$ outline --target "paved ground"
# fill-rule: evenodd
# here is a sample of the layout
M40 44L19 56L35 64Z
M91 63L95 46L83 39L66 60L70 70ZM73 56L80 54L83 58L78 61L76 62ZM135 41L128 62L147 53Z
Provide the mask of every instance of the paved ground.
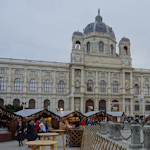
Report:
M4 142L0 142L0 150L30 150L26 144L25 146L26 139L24 142L24 146L18 146L18 141L12 141ZM62 139L60 135L58 136L57 137L58 145L62 145ZM72 148L74 147L66 147L66 150L80 150L80 148L78 147ZM45 150L50 150L50 148L49 147L45 147ZM62 150L62 148L59 148L59 150Z

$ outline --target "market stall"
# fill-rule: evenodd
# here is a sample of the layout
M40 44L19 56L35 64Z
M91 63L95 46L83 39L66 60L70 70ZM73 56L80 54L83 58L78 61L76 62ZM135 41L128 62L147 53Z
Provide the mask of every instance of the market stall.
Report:
M90 119L96 122L100 121L101 120L106 120L107 118L108 116L109 118L109 115L103 111L91 111L86 113L83 115L87 117L87 119Z
M82 124L81 123L82 119L85 119L86 121L86 116L85 116L79 112L77 111L59 111L54 114L58 115L60 118L60 120L61 118L64 124L69 124L67 123L72 124L76 127L80 127L78 126Z
M51 127L57 129L59 127L59 123L58 122L60 118L59 117L59 116L50 111L49 111L46 109L26 109L19 111L14 114L16 114L22 116L24 124L25 123L27 123L30 119L31 121L31 119L35 121L41 119L42 117L44 121L47 121L49 127Z
M124 121L124 119L126 116L124 112L120 111L115 111L117 112L107 112L108 115L112 116L110 120L114 122L120 122L120 123Z
M21 116L14 114L8 111L1 107L0 108L0 142L2 142L16 139L15 135L17 123L18 123L18 119L21 119Z

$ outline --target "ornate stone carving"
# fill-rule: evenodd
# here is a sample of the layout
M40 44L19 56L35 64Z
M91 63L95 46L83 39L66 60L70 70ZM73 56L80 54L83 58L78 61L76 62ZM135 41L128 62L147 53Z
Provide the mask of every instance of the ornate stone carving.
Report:
M83 55L76 54L72 54L73 62L83 62Z
M131 60L129 59L123 59L122 62L123 60L123 65L126 66L130 66L131 64Z
M80 82L81 81L77 80L75 82L75 87L78 88L80 87Z

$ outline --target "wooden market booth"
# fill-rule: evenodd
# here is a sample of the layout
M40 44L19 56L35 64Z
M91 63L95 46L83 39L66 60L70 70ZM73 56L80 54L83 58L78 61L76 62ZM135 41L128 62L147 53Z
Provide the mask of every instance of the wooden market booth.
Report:
M120 123L124 121L124 119L126 116L124 112L122 111L110 111L112 112L108 112L106 113L110 116L109 120L115 122L120 122Z
M97 122L98 121L108 119L106 118L111 116L106 113L107 112L101 111L91 111L89 112L88 112L84 114L87 118L87 119L91 118L89 119L93 120Z
M70 123L75 125L77 128L81 123L82 119L85 119L86 121L86 116L85 116L81 113L77 111L59 111L55 113L57 115L61 118L59 119L63 119L61 120L65 123L66 120Z
M58 122L60 118L59 117L59 116L52 112L47 110L48 109L25 109L20 111L19 111L14 114L16 114L22 116L23 120L23 121L25 124L30 120L35 120L33 121L40 120L42 117L43 119L43 120L48 122L48 126L50 126L55 129L57 129L59 127L59 123Z
M16 136L15 136L17 124L19 119L21 119L21 116L14 114L8 111L1 107L0 108L0 142L2 142L16 139Z

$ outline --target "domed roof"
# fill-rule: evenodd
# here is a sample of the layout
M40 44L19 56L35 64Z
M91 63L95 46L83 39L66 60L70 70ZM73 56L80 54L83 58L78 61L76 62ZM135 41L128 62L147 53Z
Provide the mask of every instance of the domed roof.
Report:
M110 27L103 22L102 21L103 19L100 15L100 10L98 10L98 14L95 18L95 22L91 23L86 26L84 30L84 34L90 33L91 32L95 32L93 31L97 32L102 33L107 33L114 38L115 38L115 35L111 27Z
M127 41L131 42L130 41L128 38L124 37L120 40Z
M76 31L72 34L75 35L83 35L81 32L77 31Z

